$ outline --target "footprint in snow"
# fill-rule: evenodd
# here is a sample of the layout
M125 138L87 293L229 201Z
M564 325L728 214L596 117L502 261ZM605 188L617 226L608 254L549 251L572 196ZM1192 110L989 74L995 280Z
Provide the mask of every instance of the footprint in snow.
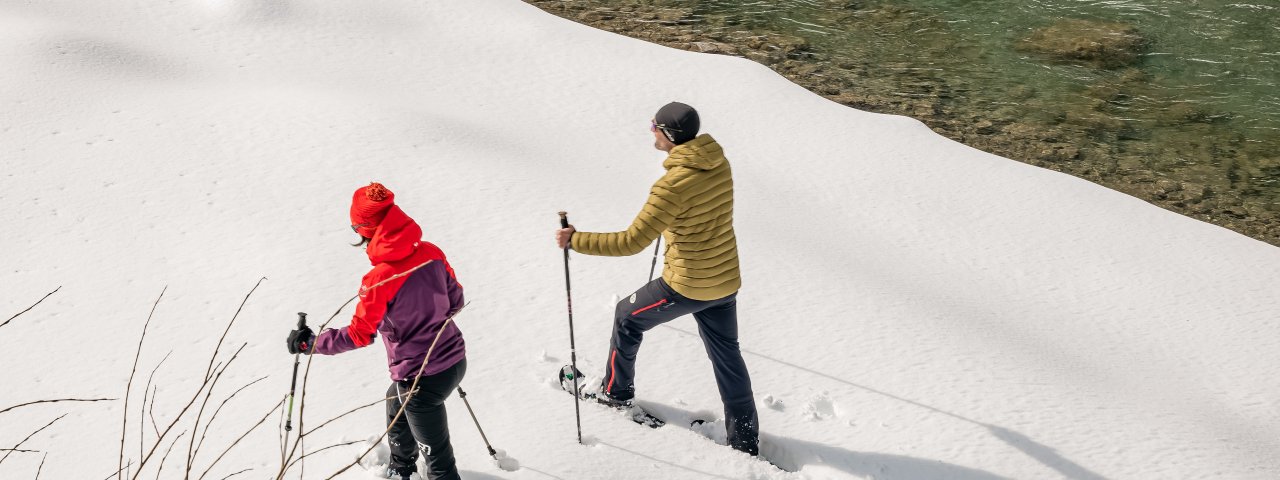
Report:
M803 407L801 411L801 417L808 421L822 421L840 416L835 402L824 392L810 399Z
M772 395L766 395L762 398L761 403L767 408L777 411L783 411L785 408L784 402L780 399L777 398Z

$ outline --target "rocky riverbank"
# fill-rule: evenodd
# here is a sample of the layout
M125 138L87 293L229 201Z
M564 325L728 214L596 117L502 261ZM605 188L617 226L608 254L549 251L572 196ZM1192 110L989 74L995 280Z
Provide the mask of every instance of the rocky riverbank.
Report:
M1141 55L1151 43L1132 27L1121 23L1064 19L1033 32L1011 47L1049 63L1066 62L1107 71L1105 78L1068 101L1017 85L999 93L1001 101L980 100L970 93L985 88L981 80L965 81L939 75L964 47L945 37L917 34L949 28L937 17L900 6L857 1L826 1L832 24L851 29L873 25L878 31L918 36L919 57L934 59L926 69L911 61L871 57L874 53L834 55L798 36L757 24L744 25L734 17L697 11L681 2L610 1L606 7L598 0L525 0L550 13L609 31L680 49L744 57L768 66L792 81L841 104L869 111L912 116L949 138L998 155L1083 178L1163 207L1280 246L1280 202L1266 195L1280 176L1280 162L1251 160L1276 158L1280 141L1256 141L1229 127L1233 116L1169 98L1141 67ZM1138 100L1156 103L1153 116L1129 119L1125 107Z

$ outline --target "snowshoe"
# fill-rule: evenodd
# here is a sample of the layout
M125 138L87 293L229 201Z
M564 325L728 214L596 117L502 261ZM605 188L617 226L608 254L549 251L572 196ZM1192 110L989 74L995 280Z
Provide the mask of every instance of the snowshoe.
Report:
M665 421L651 414L635 404L632 399L618 400L611 397L595 388L587 387L584 375L571 365L566 365L559 371L559 379L562 389L571 394L577 393L580 398L626 413L633 422L653 428L658 428L665 425Z

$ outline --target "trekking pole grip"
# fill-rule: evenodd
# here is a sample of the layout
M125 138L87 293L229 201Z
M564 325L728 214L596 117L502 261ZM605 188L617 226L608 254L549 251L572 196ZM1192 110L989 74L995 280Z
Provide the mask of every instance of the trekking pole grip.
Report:
M300 360L300 354L295 354L295 362L293 368L291 383L288 399L288 412L287 419L285 423L285 432L292 431L292 416L293 404L296 391L297 377ZM298 312L298 330L306 329L306 313L302 312Z
M568 228L569 224L567 218L567 212L563 211L558 212L560 219L561 228Z

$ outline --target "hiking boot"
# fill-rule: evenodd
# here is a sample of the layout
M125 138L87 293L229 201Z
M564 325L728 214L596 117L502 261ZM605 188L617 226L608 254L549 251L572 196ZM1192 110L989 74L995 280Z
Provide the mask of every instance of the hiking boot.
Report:
M386 478L393 480L411 480L412 475L416 472L416 466L388 467L385 473Z
M596 401L601 404L617 409L622 410L629 409L633 404L633 399L630 398L624 399L617 398L601 390L596 396Z

